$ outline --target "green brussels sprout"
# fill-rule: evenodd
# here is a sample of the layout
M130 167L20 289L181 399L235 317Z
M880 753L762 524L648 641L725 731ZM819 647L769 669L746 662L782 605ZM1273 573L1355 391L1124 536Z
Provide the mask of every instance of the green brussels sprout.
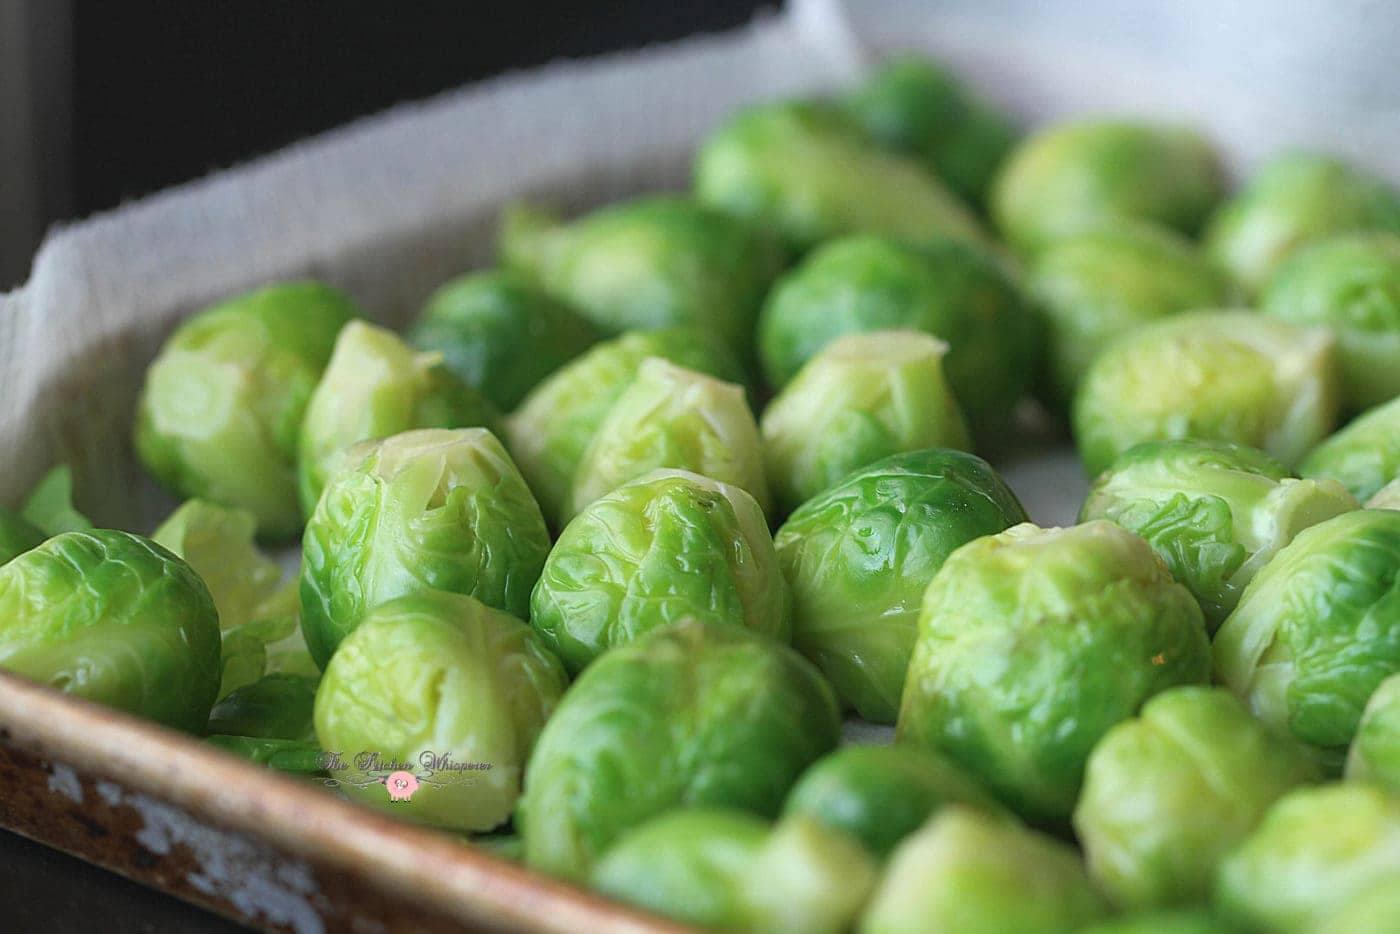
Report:
M1356 510L1333 517L1302 531L1254 576L1214 639L1214 663L1217 680L1237 693L1270 728L1309 744L1323 763L1339 767L1371 693L1387 676L1400 670L1400 511Z
M516 821L524 840L527 865L572 880L586 879L596 859L626 831L677 806L737 808L764 817L776 817L788 788L808 765L838 744L841 723L834 695L817 670L788 647L742 627L687 620L665 626L607 652L581 673L543 730L528 767Z
M1189 235L1197 231L1222 194L1222 175L1215 153L1202 137L1183 127L1112 120L1092 120L1056 124L1026 139L1004 160L990 193L990 212L1001 233L1017 248L1032 253L1056 239L1086 227L1120 220L1153 222Z
M771 509L758 427L746 400L743 387L674 364L662 357L644 359L632 383L624 390L600 424L581 457L573 486L572 507L565 518L571 518L604 494L657 468L685 469L738 487L751 495L766 514Z
M549 533L528 487L499 441L486 428L411 430L376 443L360 464L333 477L304 532L301 583L302 627L311 655L323 670L339 643L358 625L369 609L392 598L427 589L467 594L520 618L527 616L530 595L550 547Z
M1187 590L1175 582L1146 541L1112 523L1099 520L1064 529L1041 529L1027 522L961 546L946 559L925 593L897 727L898 738L947 754L1024 817L1055 825L1069 819L1091 749L1112 726L1133 715L1148 697L1177 684L1206 682L1210 668L1210 649L1200 609Z
M334 353L306 408L298 449L297 478L302 510L309 520L343 450L358 442L385 437L413 429L480 427L495 428L495 408L457 377L443 363L439 353L417 353L392 332L357 320L345 327L335 345Z
M1000 805L954 764L933 752L912 746L848 745L821 758L804 773L788 794L784 807L785 816L805 815L864 844L875 856L886 858L901 840L918 829L940 808L953 803L967 804L995 814L1004 814Z
M1356 934L1360 932L1400 932L1400 885L1396 885L1393 878L1384 882L1354 898L1347 904L1340 906L1336 914L1323 920L1321 926L1315 929L1318 934Z
M710 929L761 934L840 934L850 928L876 879L874 862L855 842L802 815L771 824L746 812L717 808L671 810L621 835L592 870L591 886L605 895L693 925Z
M1093 361L1081 382L1073 403L1072 422L1081 459L1090 475L1097 475L1129 448L1142 441L1191 439L1235 442L1259 448L1291 467L1333 428L1339 399L1333 337L1323 329L1306 329L1245 311L1196 311L1176 315L1135 330L1114 343Z
M1400 510L1400 477L1396 478L1382 488L1365 503L1366 508Z
M1384 786L1396 794L1400 794L1400 674L1394 674L1382 681L1367 701L1349 750L1345 770L1346 778L1362 781L1371 781Z
M1078 934L1244 934L1236 926L1229 924L1205 909L1184 909L1173 911L1149 912L1122 916L1102 921L1080 929Z
M0 508L0 565L37 546L45 540L44 532L20 516Z
M1129 449L1095 480L1079 519L1108 519L1143 537L1161 557L1175 578L1189 589L1202 606L1208 628L1214 632L1234 608L1244 587L1265 564L1302 529L1359 506L1349 492L1335 480L1294 480L1283 465L1257 449L1223 442L1191 441L1144 442Z
M785 513L834 484L854 470L891 455L933 447L968 449L972 445L961 413L945 379L942 364L948 344L921 332L893 330L851 334L835 339L809 361L766 407L760 425L767 473L779 511Z
M1139 909L1194 905L1208 899L1216 862L1251 833L1271 804L1291 789L1320 778L1315 765L1294 742L1271 735L1230 692L1220 688L1189 686L1170 689L1147 701L1138 718L1115 725L1095 747L1088 760L1083 788L1072 819L1092 876L1103 892L1122 907Z
M982 203L994 173L1015 142L1016 133L1010 118L977 99L951 72L922 56L905 54L886 62L842 100L842 107L877 143L916 155L968 203Z
M508 444L551 526L560 530L570 507L573 483L582 455L613 405L635 378L638 368L646 357L661 357L686 368L731 382L742 381L742 371L731 351L711 333L691 328L673 328L633 332L600 344L548 377L528 395L506 422Z
M1365 500L1377 494L1384 486L1400 477L1400 395L1393 400L1363 413L1312 449L1299 465L1300 474L1307 477L1326 478L1341 482L1360 500Z
M443 285L429 297L408 334L409 342L421 350L439 352L446 367L503 411L512 410L531 389L551 373L589 348L599 337L593 325L572 308L539 288L527 277L515 271L499 270L461 276Z
M737 487L682 470L658 470L620 487L590 504L567 525L550 554L530 599L530 623L574 675L607 649L630 641L659 626L686 618L746 627L787 642L792 626L786 588L762 510L752 496Z
M314 743L316 739L313 713L319 678L296 674L276 673L267 675L228 694L216 703L210 713L206 730L210 734Z
M1352 901L1383 885L1393 891L1400 887L1400 798L1367 783L1349 783L1297 789L1274 804L1256 831L1221 863L1215 882L1215 903L1225 917L1250 929L1292 934L1319 930L1323 923L1338 916ZM1382 929L1353 928L1357 931Z
M1149 322L1191 309L1219 307L1233 297L1225 277L1192 243L1170 229L1139 223L1119 223L1070 233L1046 246L1029 264L1026 289L1034 297L1046 323L1049 393L1057 403L1067 404L1093 359L1117 338Z
M136 415L135 440L138 456L149 471L176 494L244 508L256 515L260 535L275 539L295 537L303 521L298 507L296 466L298 437L306 409L343 327L361 312L345 294L320 283L307 281L273 285L225 301L195 315L173 333L148 371Z
M191 732L202 732L219 687L219 619L210 591L184 561L147 539L121 531L95 530L61 533L0 567L0 666L63 691Z
M974 430L1007 422L1013 406L1029 386L1038 351L1035 321L1013 282L992 256L966 244L946 240L915 246L868 235L837 240L821 247L775 285L759 319L758 343L767 378L776 388L785 385L803 365L832 340L846 334L887 329L919 329L949 343L945 367L949 384Z
M1268 315L1297 324L1330 327L1337 339L1345 407L1354 411L1374 406L1400 396L1400 221L1396 233L1379 232L1345 235L1320 241L1295 254L1270 277L1260 297L1260 307Z
M467 595L426 590L383 603L371 610L331 659L315 696L314 732L331 760L329 771L352 798L402 815L414 821L455 830L487 831L507 821L519 794L524 766L541 729L560 700L568 681L562 667L526 624ZM407 807L395 808L382 785L389 772L410 770L421 784Z
M866 232L916 239L949 237L981 244L989 241L972 212L915 158L881 148L850 116L833 106L815 102L797 101L762 104L740 112L711 134L695 156L694 187L699 201L774 231L791 250L800 251L842 234Z
M526 273L549 291L572 303L605 333L683 326L696 327L717 335L738 353L747 353L760 303L782 260L776 243L733 216L684 197L652 196L611 205L567 224L525 207L507 213L499 247L505 264Z
M1018 500L988 464L973 455L947 449L931 449L889 457L860 470L800 506L775 535L778 559L792 592L794 644L828 676L841 700L870 722L893 723L897 716L908 664L917 634L919 609L929 581L951 552L976 537L997 533L1028 518Z
M1039 934L1071 934L1106 914L1106 906L1095 891L1076 852L1069 845L1003 818L960 804L947 804L921 829L904 840L895 851L858 927L861 934L922 934L939 931L991 934L995 932L1035 932Z
M1305 243L1335 234L1369 230L1400 232L1400 194L1386 183L1336 159L1309 153L1293 152L1278 157L1259 168L1240 193L1223 203L1211 218L1202 238L1205 250L1251 292L1260 289L1283 260Z

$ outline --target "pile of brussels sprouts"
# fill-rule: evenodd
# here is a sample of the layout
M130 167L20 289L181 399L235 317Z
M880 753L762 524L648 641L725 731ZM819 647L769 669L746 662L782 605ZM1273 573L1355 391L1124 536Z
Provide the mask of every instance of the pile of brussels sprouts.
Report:
M719 126L697 151L691 192L645 196L565 221L519 205L504 214L497 267L443 284L405 335L373 325L349 297L319 282L277 283L195 313L171 335L148 371L134 425L140 461L184 503L149 536L92 528L71 507L62 470L0 527L0 665L69 693L131 711L585 887L696 925L744 932L1400 931L1400 192L1354 167L1309 152L1279 155L1228 195L1212 145L1190 130L1143 120L1077 120L1020 137L1011 122L929 61L892 61L844 97L756 105ZM1093 485L1076 526L1038 528L988 461L1023 440L1033 407L1069 426ZM894 743L843 742L843 717L894 727ZM397 765L421 777L411 801L392 803L382 780ZM293 579L264 549L301 540Z

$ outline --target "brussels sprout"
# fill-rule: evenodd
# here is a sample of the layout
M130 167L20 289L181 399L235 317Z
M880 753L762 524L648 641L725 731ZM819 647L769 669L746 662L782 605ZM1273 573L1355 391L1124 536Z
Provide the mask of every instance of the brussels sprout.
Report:
M1365 706L1347 757L1345 772L1348 779L1371 781L1384 786L1394 793L1400 794L1400 673L1386 678L1371 695Z
M1253 930L1268 930L1288 934L1316 931L1355 899L1378 887L1400 888L1400 798L1363 782L1298 789L1281 799L1270 810L1254 834L1222 862L1216 878L1215 902L1225 916Z
M848 930L876 879L873 861L856 843L803 816L787 819L774 826L748 813L718 808L672 810L625 833L593 868L591 886L606 895L689 924L726 931L807 934L839 934Z
M1191 309L1218 307L1233 297L1224 276L1189 241L1169 229L1143 224L1121 223L1070 233L1052 243L1033 258L1028 271L1027 290L1033 295L1046 322L1050 394L1060 404L1068 403L1092 360L1115 339L1149 322Z
M764 410L761 425L766 471L779 510L784 514L859 468L891 455L933 447L969 449L971 443L962 415L944 377L942 363L948 345L921 332L892 330L853 334L837 338L811 359Z
M1222 442L1167 441L1147 442L1132 447L1095 481L1081 512L1080 520L1109 519L1146 539L1178 581L1186 586L1200 603L1212 633L1235 606L1244 587L1264 565L1301 530L1329 517L1357 508L1356 500L1335 480L1294 480L1280 463L1257 449Z
M632 332L598 345L536 386L506 423L510 449L552 526L560 529L570 508L572 487L582 455L612 406L634 379L641 362L648 357L661 357L686 368L732 382L741 381L742 372L731 351L711 333L689 328L673 328L642 332Z
M1319 778L1316 767L1297 744L1271 735L1230 692L1217 688L1188 686L1168 690L1146 702L1138 718L1118 724L1103 737L1089 757L1083 789L1074 812L1074 825L1091 873L1102 891L1122 907L1141 909L1193 905L1207 900L1216 862L1250 834L1271 804L1290 789Z
M842 100L842 106L872 138L883 145L916 155L955 191L969 203L982 203L994 172L1014 142L1016 134L1009 118L976 98L958 79L938 64L918 55L902 55L884 64Z
M504 262L532 276L546 289L571 302L605 333L679 326L697 327L717 335L737 352L747 353L759 305L782 260L777 244L730 215L685 198L652 196L609 206L567 224L532 210L517 208L506 216L501 245Z
M338 332L360 312L346 295L321 283L306 281L273 285L225 301L195 315L175 330L148 371L136 415L135 442L138 455L148 470L177 494L244 508L256 515L260 534L269 538L290 538L300 530L302 518L297 506L296 443L308 402L331 356Z
M696 155L694 186L698 200L774 231L794 251L803 251L826 239L850 233L866 232L918 239L945 237L986 244L986 235L969 209L915 158L881 148L851 118L833 106L811 102L782 102L751 107L730 119L707 139Z
M941 241L915 246L870 236L844 238L823 246L776 284L760 318L758 340L767 379L781 388L813 356L835 338L845 334L887 329L922 330L949 343L945 365L948 381L975 431L1008 422L1012 407L1029 386L1038 351L1035 320L1022 301L1014 283L988 254L962 243Z
M1302 476L1332 479L1343 484L1361 501L1372 497L1393 480L1400 479L1400 395L1393 400L1363 413L1312 449L1299 466Z
M1381 489L1365 503L1366 508L1400 510L1400 477L1396 478Z
M265 739L277 739L312 743L316 741L313 713L319 678L295 674L278 673L265 676L228 694L215 705L209 714L207 733Z
M1324 763L1337 766L1356 731L1366 700L1383 679L1400 668L1400 511L1356 510L1328 519L1302 531L1255 575L1215 637L1214 656L1216 679L1240 695L1259 718L1276 731L1309 743Z
M394 597L429 589L472 595L484 603L522 618L528 613L529 596L549 551L550 539L539 509L509 455L489 430L475 429L429 429L402 433L376 444L360 464L333 477L304 532L301 583L303 631L312 656L323 669L339 643L356 627L369 609Z
M0 566L45 541L44 532L20 516L0 508Z
M848 745L818 760L801 777L789 793L784 808L784 815L805 815L864 844L874 854L884 859L901 840L918 829L940 808L953 803L964 803L998 815L1004 813L999 804L954 764L933 752L911 746Z
M429 297L407 337L419 350L439 352L446 367L502 410L512 410L529 390L554 371L589 348L598 338L595 327L570 307L533 284L526 276L508 269L461 276L446 283Z
M61 533L0 567L0 666L69 693L192 732L202 732L219 686L219 619L208 589L184 561L147 539L114 529Z
M1021 504L988 464L973 455L945 449L932 449L889 457L858 471L799 507L775 535L778 558L792 591L794 644L829 677L840 698L869 721L892 724L897 716L907 668L916 637L919 608L928 583L950 553L973 538L998 532L1027 519Z
M1152 912L1123 916L1099 922L1080 929L1078 934L1244 934L1238 928L1216 917L1205 909L1185 909L1176 911Z
M65 464L60 464L47 472L30 492L21 508L20 517L40 531L45 538L66 532L91 530L94 526L88 518L76 510L73 504L73 480L71 468Z
M763 513L752 496L734 486L681 470L658 470L626 484L590 504L569 523L551 552L530 600L530 622L571 673L577 673L608 648L631 641L656 627L688 617L714 623L744 626L787 642L792 628L786 588Z
M1353 411L1373 406L1400 396L1400 222L1396 233L1377 232L1341 236L1320 241L1294 255L1268 281L1259 302L1264 313L1295 324L1328 326L1337 338L1345 406Z
M382 784L392 771L412 771L420 785L407 807L394 809L412 821L458 830L488 831L507 821L519 793L524 766L537 737L568 684L562 667L525 623L466 595L427 590L377 605L345 640L327 667L314 701L315 734L331 760L329 771L352 798L386 809L393 806Z
M1316 928L1317 934L1356 934L1360 932L1400 932L1400 885L1395 884L1395 879L1389 879L1351 900L1349 904L1339 907L1337 913L1324 920L1320 927Z
M1252 292L1262 287L1279 264L1301 245L1320 238L1353 231L1378 230L1400 231L1400 194L1382 181L1338 160L1316 154L1296 152L1279 156L1261 167L1238 194L1221 205L1208 224L1203 237L1205 250Z
M989 208L999 230L1017 247L1030 253L1076 230L1118 220L1154 222L1190 235L1195 233L1222 194L1222 177L1217 158L1205 139L1182 127L1111 120L1092 120L1054 125L1028 138L1009 155L993 183Z
M732 807L766 817L775 817L790 786L806 766L837 745L841 722L833 693L817 671L793 650L746 628L687 620L657 629L600 657L581 674L543 730L528 767L516 821L524 839L526 863L534 868L571 879L586 879L595 860L624 832L679 805Z
M1041 529L1027 522L996 535L978 538L954 551L934 576L925 595L898 722L898 738L948 754L1022 815L1054 825L1070 817L1090 750L1112 726L1135 713L1144 700L1173 685L1207 681L1211 656L1200 609L1187 590L1172 580L1161 561L1142 538L1101 519L1066 529Z
M361 322L353 322L343 329L332 357L307 406L298 448L297 478L302 509L309 520L342 450L356 443L421 428L494 427L495 408L448 370L437 353L416 353L393 332Z
M573 484L571 517L604 494L653 470L662 468L685 469L734 485L750 494L765 513L771 508L759 432L742 387L680 366L660 357L643 360L632 383L624 390L599 426L582 455Z
M1076 852L1066 844L1002 818L959 804L950 804L896 849L859 926L860 934L924 934L931 931L989 934L996 932L1035 932L1039 934L1070 934L1107 913L1105 906L1091 884Z
M1262 449L1290 467L1332 430L1339 401L1333 338L1323 329L1306 329L1244 311L1197 311L1177 315L1143 327L1116 341L1089 366L1073 403L1073 427L1081 458L1091 476L1103 471L1128 448L1142 441L1192 439L1237 442Z

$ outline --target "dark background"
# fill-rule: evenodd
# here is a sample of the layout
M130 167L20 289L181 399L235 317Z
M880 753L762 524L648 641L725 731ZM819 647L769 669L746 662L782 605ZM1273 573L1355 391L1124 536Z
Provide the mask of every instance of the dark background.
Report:
M766 3L751 0L465 3L369 4L276 0L72 0L0 0L0 30L0 56L28 63L27 107L26 164L0 192L0 206L21 233L0 246L0 290L23 280L39 235L55 221L78 217L273 149L365 114L485 77L562 58L587 56L744 24ZM11 931L214 932L238 930L225 922L61 854L0 830L0 906Z
M561 58L583 57L741 25L778 0L606 0L602 2L482 2L346 3L280 0L0 0L0 45L0 57L29 61L29 164L0 195L0 210L25 211L27 244L0 244L0 290L23 279L39 235L55 221L82 216L264 152L403 100L420 98L467 82Z

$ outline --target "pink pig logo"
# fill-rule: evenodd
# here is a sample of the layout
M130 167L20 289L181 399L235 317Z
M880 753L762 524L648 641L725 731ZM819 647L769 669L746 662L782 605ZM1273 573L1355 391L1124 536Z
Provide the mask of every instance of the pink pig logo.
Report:
M419 786L419 781L412 773L405 771L396 771L387 776L385 783L391 802L409 801Z

